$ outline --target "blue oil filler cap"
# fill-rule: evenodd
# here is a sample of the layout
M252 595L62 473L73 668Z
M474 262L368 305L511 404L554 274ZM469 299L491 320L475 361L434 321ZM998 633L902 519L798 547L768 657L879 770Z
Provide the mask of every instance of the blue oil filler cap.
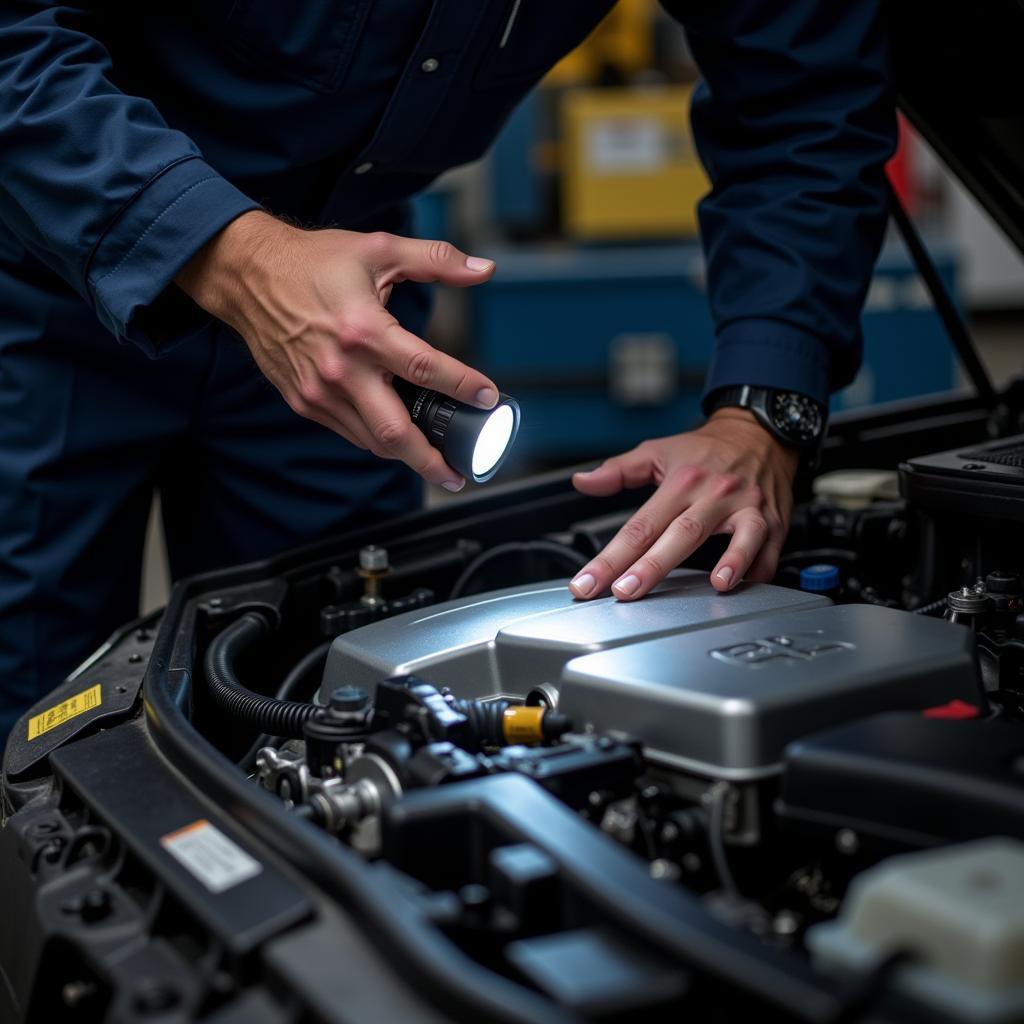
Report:
M816 564L800 570L800 588L806 592L820 593L838 590L840 583L840 573L837 566L830 564Z

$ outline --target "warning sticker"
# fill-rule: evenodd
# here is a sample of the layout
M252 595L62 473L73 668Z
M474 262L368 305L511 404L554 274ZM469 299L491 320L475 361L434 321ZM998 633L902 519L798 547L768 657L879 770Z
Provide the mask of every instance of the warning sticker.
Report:
M28 719L28 740L32 741L85 712L100 706L102 696L100 683L95 685Z
M164 836L160 840L161 845L183 866L209 890L215 893L223 892L262 872L262 865L206 819L202 819Z

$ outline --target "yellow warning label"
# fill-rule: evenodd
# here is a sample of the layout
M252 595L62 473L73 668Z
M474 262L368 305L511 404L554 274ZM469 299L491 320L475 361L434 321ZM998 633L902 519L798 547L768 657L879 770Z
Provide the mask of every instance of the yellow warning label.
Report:
M79 693L29 719L28 726L28 740L31 741L85 712L101 705L101 684L96 684L90 688Z

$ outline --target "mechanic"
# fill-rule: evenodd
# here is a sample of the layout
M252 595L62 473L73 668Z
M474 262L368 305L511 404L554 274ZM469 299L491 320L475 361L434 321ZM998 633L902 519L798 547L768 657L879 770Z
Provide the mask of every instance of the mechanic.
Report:
M389 384L393 373L486 408L496 399L496 382L422 341L429 281L463 287L487 282L496 267L443 242L412 239L407 200L443 171L481 156L518 100L601 19L615 0L318 0L202 0L124 5L5 0L0 9L0 733L137 608L141 551L152 490L158 487L174 577L254 559L416 506L419 478L457 491L464 483L414 427ZM712 533L733 535L711 579L723 592L742 578L770 579L785 534L799 453L741 405L733 386L786 389L818 410L859 365L859 314L886 220L885 162L894 146L895 122L878 1L665 0L684 28L705 78L692 106L695 135L714 187L700 208L710 299L719 337L704 400L711 419L694 431L647 442L574 479L578 489L597 496L653 482L657 492L571 585L577 597L639 598Z

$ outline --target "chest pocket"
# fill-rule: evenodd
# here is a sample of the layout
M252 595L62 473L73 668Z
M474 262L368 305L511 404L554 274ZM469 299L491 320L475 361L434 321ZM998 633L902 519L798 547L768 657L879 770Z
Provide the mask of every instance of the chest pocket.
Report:
M227 47L245 62L323 93L332 93L342 85L357 42L362 32L372 0L235 0L225 25Z
M496 16L490 19L475 76L476 86L482 89L538 80L562 58L584 40L615 4L615 0L491 0Z

